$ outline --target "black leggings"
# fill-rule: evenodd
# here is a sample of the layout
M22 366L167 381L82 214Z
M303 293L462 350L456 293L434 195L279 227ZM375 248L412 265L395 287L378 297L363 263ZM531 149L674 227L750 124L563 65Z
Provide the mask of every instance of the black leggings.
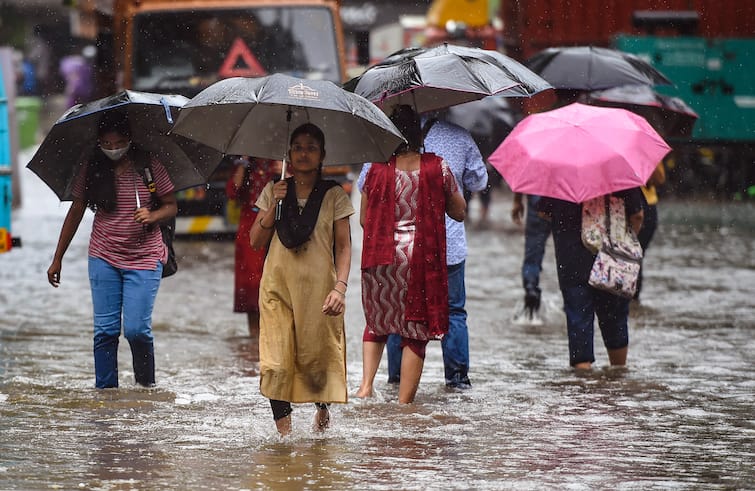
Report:
M292 411L292 407L290 402L286 401L276 400L270 399L270 402L273 414L274 420L276 421L286 417L290 415ZM328 409L331 404L323 403L314 403L317 409Z

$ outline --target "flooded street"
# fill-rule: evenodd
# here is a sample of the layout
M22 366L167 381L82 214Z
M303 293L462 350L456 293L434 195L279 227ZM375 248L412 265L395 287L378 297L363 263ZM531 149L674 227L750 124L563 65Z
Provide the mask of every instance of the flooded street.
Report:
M544 300L543 325L523 325L512 322L523 296L519 274L524 236L509 220L511 195L501 191L493 196L492 225L484 230L475 226L479 202L473 200L466 271L473 390L458 392L444 388L440 343L431 343L416 403L399 407L396 387L388 385L385 358L377 377L377 398L333 406L333 426L324 435L312 432L313 406L293 405L294 437L279 439L267 400L260 395L258 374L243 315L232 313L233 243L178 241L179 272L162 283L153 317L158 388L149 390L135 387L128 344L120 338L120 390L94 390L91 305L85 260L92 214L88 213L66 256L59 290L48 286L45 275L68 204L62 204L34 174L22 170L23 207L14 213L13 230L24 246L0 256L0 490L80 489L107 490L217 489L332 490L562 489L577 490L753 489L755 481L755 208L752 203L710 203L660 200L660 226L647 255L642 304L631 309L628 371L609 370L601 339L596 332L596 368L591 375L575 375L568 367L567 336L556 279L552 244L549 240L542 281ZM361 377L361 337L364 324L359 291L360 228L352 218L354 249L346 318L350 394L356 393Z

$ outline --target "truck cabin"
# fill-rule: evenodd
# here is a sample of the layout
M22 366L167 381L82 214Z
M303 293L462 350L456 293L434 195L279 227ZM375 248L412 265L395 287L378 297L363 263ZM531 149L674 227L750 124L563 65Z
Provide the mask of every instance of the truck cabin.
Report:
M191 97L217 80L237 76L253 77L280 72L303 78L330 80L340 84L345 78L343 40L337 2L330 0L299 0L293 1L245 0L114 0L109 8L83 3L77 7L76 35L95 40L98 49L95 62L98 94L106 95L122 88L152 92L177 93Z

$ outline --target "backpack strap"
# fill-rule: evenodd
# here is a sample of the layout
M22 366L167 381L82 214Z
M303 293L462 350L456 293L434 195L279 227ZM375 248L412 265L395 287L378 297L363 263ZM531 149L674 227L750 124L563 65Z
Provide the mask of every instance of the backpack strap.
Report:
M143 166L137 164L137 171L141 175L145 185L150 193L152 204L152 208L155 209L160 206L160 198L157 196L156 185L154 181L153 174L149 157L145 156L145 161Z

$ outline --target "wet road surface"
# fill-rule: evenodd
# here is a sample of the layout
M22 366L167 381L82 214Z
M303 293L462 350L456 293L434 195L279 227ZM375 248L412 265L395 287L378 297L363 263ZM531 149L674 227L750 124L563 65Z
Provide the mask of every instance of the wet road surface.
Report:
M642 304L631 309L629 369L609 370L604 348L596 334L596 367L591 375L575 375L568 367L567 341L550 240L542 277L544 304L541 325L514 322L522 297L519 274L524 236L509 220L510 193L495 193L490 227L476 227L477 201L473 201L469 231L470 253L466 268L473 389L461 393L444 388L439 342L431 345L415 405L398 406L396 388L387 384L385 361L377 377L377 398L333 406L332 428L322 435L312 432L312 405L294 405L294 437L282 440L276 434L267 401L259 394L254 346L246 335L245 316L232 313L232 242L177 242L180 272L163 281L154 314L158 388L150 390L134 387L127 342L120 345L120 390L94 390L91 348L91 304L86 269L86 250L91 221L89 212L65 258L60 289L49 287L45 275L68 204L61 204L36 176L23 170L24 206L14 214L14 233L22 237L24 246L0 257L0 490L62 489L127 490L172 489L394 490L601 489L753 489L755 452L755 340L755 207L750 203L708 203L665 200L659 205L661 225L648 253ZM354 218L354 254L346 314L350 394L357 390L361 376L361 337L363 326L358 277L361 235Z

